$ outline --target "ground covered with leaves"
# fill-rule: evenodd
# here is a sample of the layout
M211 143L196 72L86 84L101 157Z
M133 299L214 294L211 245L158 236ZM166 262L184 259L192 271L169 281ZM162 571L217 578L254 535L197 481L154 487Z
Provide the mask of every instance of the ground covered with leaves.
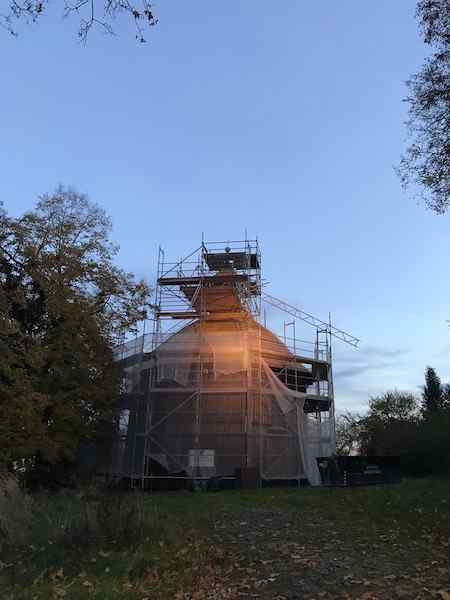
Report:
M288 488L208 493L145 494L141 499L142 518L138 532L125 528L120 516L110 513L110 533L89 538L57 536L52 525L52 538L3 551L0 566L0 597L10 600L60 598L73 599L186 600L255 598L280 600L333 598L369 600L405 598L450 600L450 481L430 479L404 482L398 485L357 488ZM68 500L57 496L47 498L40 508L49 512ZM126 508L128 500L122 501L120 510L126 525L133 516Z

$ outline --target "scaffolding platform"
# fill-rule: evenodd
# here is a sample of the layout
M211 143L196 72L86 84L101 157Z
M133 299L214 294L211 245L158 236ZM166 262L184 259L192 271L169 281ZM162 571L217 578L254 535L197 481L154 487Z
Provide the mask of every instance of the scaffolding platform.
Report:
M116 437L103 470L115 477L121 476L142 487L151 487L154 480L181 478L192 481L215 478L232 480L238 472L255 472L259 482L307 480L312 484L321 483L315 457L331 455L334 450L334 405L330 339L328 330L318 329L307 353L298 340L289 340L275 335L261 323L261 253L257 239L234 242L202 242L201 246L180 261L168 262L160 248L151 333L116 349L116 357L123 369L124 381Z

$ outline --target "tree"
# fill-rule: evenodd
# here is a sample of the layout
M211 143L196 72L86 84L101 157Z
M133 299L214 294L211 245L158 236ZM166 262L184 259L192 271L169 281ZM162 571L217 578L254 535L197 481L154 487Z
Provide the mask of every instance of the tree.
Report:
M346 456L351 454L351 452L359 449L359 443L361 435L361 426L364 419L359 415L347 411L337 416L336 421L336 454Z
M132 21L136 29L136 39L145 43L145 30L157 25L157 20L152 9L152 4L147 0L136 1L132 0L63 0L63 17L76 15L79 20L78 33L80 40L85 41L92 28L96 27L110 34L115 33L112 24L117 17L121 15L128 16ZM8 0L6 12L0 16L0 24L12 35L17 35L17 26L19 22L36 23L51 9L51 0Z
M22 458L33 455L36 445L36 440L42 439L42 423L45 419L45 412L48 405L46 396L38 391L37 376L41 365L38 353L33 345L27 344L24 336L8 317L4 302L0 301L0 407L2 418L0 422L0 464L9 462L15 458Z
M413 419L417 412L417 401L415 395L409 392L404 392L396 390L384 392L381 396L369 398L369 416L375 418L384 423L392 421L407 421Z
M422 395L422 413L425 417L437 412L443 407L443 393L441 381L434 368L428 366L425 371L425 384Z
M444 410L450 411L450 385L448 384L447 384L443 386L442 391L442 406Z
M431 209L438 213L444 213L448 208L450 200L450 0L422 0L418 2L416 14L425 43L430 45L434 51L430 57L426 59L420 71L412 76L407 82L409 93L406 99L409 105L409 117L407 125L412 142L401 159L398 172L404 187L414 186L418 190L419 195Z
M379 396L369 398L369 413L360 421L359 440L359 446L361 453L371 455L400 454L405 444L405 440L411 437L417 418L418 410L416 397L412 393L395 390L385 392Z
M83 195L60 187L53 195L42 197L34 210L16 219L8 218L4 212L0 215L0 301L2 309L0 324L0 407L2 415L0 422L0 459L10 460L32 456L51 462L73 458L80 440L94 434L99 424L114 413L120 386L120 375L113 358L113 346L126 331L131 331L144 316L149 291L145 283L135 281L133 275L118 268L113 262L118 247L109 240L111 224L106 214Z
M411 431L417 420L418 412L417 398L412 393L395 390L390 390L381 395L369 398L369 412L363 416L347 412L339 415L336 421L336 453L342 455L348 455L355 449L363 454L394 454L399 451L399 446L405 437L411 435Z
M343 447L343 453L347 453L351 436L349 432L356 432L356 442L351 441L352 447L356 446L362 455L392 455L399 456L402 470L406 474L418 476L450 472L450 406L447 402L450 395L450 386L441 387L440 380L433 368L428 367L426 372L429 395L435 401L440 393L443 398L440 409L427 412L420 413L415 396L409 392L389 391L379 396L370 398L368 414L364 416L352 415L344 423L344 436L339 425L337 429L338 436L338 453Z

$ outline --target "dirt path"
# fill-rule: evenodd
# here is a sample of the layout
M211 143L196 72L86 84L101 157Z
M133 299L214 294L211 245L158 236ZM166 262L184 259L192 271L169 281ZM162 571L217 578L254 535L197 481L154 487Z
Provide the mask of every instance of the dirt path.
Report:
M222 574L220 584L210 591L209 598L255 598L279 600L335 598L369 600L436 598L442 600L450 600L450 570L448 546L439 546L430 539L424 556L424 540L402 539L394 531L382 532L374 536L374 531L335 530L332 522L322 516L292 512L275 512L263 509L249 509L242 512L222 515L215 520L212 541L215 547L231 558L232 567Z

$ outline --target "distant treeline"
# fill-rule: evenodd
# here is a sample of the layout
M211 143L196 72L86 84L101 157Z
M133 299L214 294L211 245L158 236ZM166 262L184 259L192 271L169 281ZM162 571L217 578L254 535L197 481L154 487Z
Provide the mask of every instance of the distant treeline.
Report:
M433 367L427 367L425 373L425 384L420 397L408 392L393 390L369 399L369 409L367 415L346 412L337 418L337 453L346 455L355 452L367 455L400 455L403 473L416 476L436 474L450 473L450 385L442 385L440 378Z

